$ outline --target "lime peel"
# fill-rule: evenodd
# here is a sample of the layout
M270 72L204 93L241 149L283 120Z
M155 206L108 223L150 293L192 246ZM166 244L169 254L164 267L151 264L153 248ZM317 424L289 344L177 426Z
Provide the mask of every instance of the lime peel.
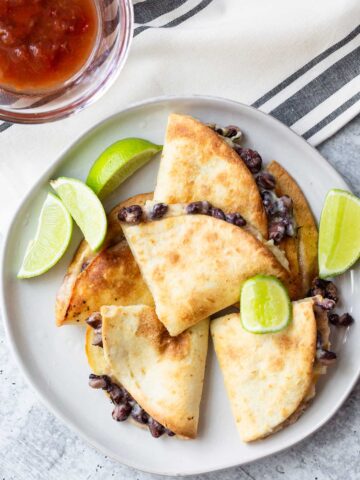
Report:
M70 242L73 229L73 222L69 213L59 198L50 192L46 198L41 210L35 237L28 244L22 265L17 275L19 279L30 278L43 274L58 262L65 252Z
M322 212L320 221L318 253L319 261L319 274L321 278L329 278L343 273L351 267L360 257L360 199L348 191L337 189L332 189L327 194Z
M108 195L123 182L149 161L156 154L162 150L162 146L154 144L145 139L137 138L125 138L114 143L104 150L94 163L89 172L86 183L101 199Z
M292 305L287 291L283 284L274 276L258 275L249 279L242 284L240 299L241 322L244 329L252 333L273 333L282 330L288 325L292 318Z

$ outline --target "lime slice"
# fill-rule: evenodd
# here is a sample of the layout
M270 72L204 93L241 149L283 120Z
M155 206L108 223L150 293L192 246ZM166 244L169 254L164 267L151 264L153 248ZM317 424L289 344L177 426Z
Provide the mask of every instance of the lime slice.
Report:
M30 278L44 273L57 263L67 249L71 238L73 226L72 218L58 197L49 193L44 203L41 211L35 239L31 240L28 245L22 265L18 274L18 278Z
M125 138L109 146L98 158L93 165L88 175L86 182L99 197L103 198L109 194L125 180L146 163L157 153L162 150L162 146L156 145L146 140L138 138Z
M93 251L98 251L104 240L107 229L107 218L103 207L100 201L93 191L86 185L82 182L76 179L64 177L59 177L58 179L51 181L51 185L58 194L66 207L81 230L86 240Z
M241 291L241 299L240 303L241 313L241 321L245 330L254 333L261 333L276 332L285 328L291 320L292 314L292 307L287 290L277 278L269 276L258 275L244 282Z
M319 236L319 270L321 278L333 277L342 273L348 269L356 262L360 255L360 199L349 192L337 189L332 189L327 194L321 216Z

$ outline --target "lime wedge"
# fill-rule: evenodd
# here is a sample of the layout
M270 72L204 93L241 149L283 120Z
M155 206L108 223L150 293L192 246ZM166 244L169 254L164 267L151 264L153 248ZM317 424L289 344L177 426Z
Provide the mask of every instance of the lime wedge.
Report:
M73 226L72 218L58 197L49 193L44 203L41 211L35 238L28 245L23 262L17 277L20 278L30 278L44 273L57 263L67 249L71 238Z
M241 291L241 298L240 303L241 315L241 321L245 330L254 333L261 333L276 332L285 328L291 320L292 314L292 307L287 290L277 278L269 276L258 275L244 282Z
M360 199L349 192L337 189L332 189L327 194L321 216L319 236L319 270L321 278L333 277L342 273L348 269L356 262L360 255Z
M89 187L79 180L65 177L59 177L58 179L51 181L51 185L58 194L69 212L83 233L86 240L93 251L98 251L104 240L107 229L107 218L103 207L100 201L93 191Z
M157 153L162 150L162 146L156 145L146 140L138 138L125 138L109 146L98 158L93 165L88 175L86 182L99 197L103 198L109 194L125 180L146 163Z

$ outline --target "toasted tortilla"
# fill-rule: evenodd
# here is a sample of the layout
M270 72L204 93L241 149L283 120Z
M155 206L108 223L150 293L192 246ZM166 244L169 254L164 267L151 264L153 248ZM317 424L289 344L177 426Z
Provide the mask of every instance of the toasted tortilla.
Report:
M181 437L196 438L199 415L199 409L203 385L208 343L209 319L204 320L177 337L171 337L157 318L154 309L150 307L140 305L128 307L105 306L101 308L104 355L112 377L128 391L147 413L160 423Z
M85 351L88 363L91 369L91 372L97 375L106 375L111 376L111 372L104 355L104 351L102 347L96 346L93 345L94 337L94 329L88 325L86 329L85 340Z
M180 215L159 220L141 223L137 225L122 224L128 243L154 299L158 317L173 337L201 320L239 301L240 283L257 274L275 275L290 288L288 271L282 266L272 252L259 240L247 231L221 220L206 215Z
M172 204L177 203L188 203L193 201L206 200L210 202L215 206L229 212L239 212L254 227L261 233L264 238L268 238L267 219L259 191L253 176L238 154L214 131L196 119L186 115L170 114L168 123L154 197L155 201Z
M211 332L217 357L223 374L226 388L239 433L243 441L250 442L267 436L283 427L286 421L292 422L297 419L312 391L314 374L313 370L316 348L317 325L314 313L312 298L293 303L293 320L282 332L267 334L255 334L245 331L241 324L239 314L233 314L215 319L211 324Z
M276 193L280 196L287 195L293 200L293 210L294 216L298 229L297 237L293 238L286 237L278 246L285 251L290 267L294 283L298 285L298 293L297 298L303 298L309 290L313 279L318 276L318 259L317 255L318 243L318 232L315 220L308 203L303 193L298 185L286 170L278 163L273 160L266 169L276 177Z
M83 323L91 313L99 310L101 306L106 304L119 305L144 304L152 307L153 301L151 295L141 276L140 272L124 237L117 215L122 207L135 204L143 205L148 200L152 198L152 193L132 197L116 206L108 216L108 230L103 249L98 253L92 252L86 241L82 241L66 274L57 296L56 303L56 322L58 326L76 323Z

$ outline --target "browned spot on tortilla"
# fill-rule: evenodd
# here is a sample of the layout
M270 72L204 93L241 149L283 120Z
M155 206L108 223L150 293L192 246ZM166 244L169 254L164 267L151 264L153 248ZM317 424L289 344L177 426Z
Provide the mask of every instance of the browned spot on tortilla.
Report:
M156 315L152 312L151 313L143 312L140 317L139 325L136 332L136 336L142 336L148 339L159 352L160 354L164 354L181 359L186 357L190 350L190 333L186 331L175 337L170 336L168 332L161 322L157 319Z
M284 352L293 348L294 348L293 342L291 338L287 335L281 334L274 336L274 340L278 345L279 350Z
M174 252L170 252L168 256L168 257L170 264L174 264L178 263L179 259L180 259L180 255L178 253Z
M278 372L284 369L284 362L283 358L279 356L274 358L269 361L269 371L274 372Z
M155 281L159 281L160 282L164 280L164 274L161 268L160 267L156 267L153 272L153 276Z

